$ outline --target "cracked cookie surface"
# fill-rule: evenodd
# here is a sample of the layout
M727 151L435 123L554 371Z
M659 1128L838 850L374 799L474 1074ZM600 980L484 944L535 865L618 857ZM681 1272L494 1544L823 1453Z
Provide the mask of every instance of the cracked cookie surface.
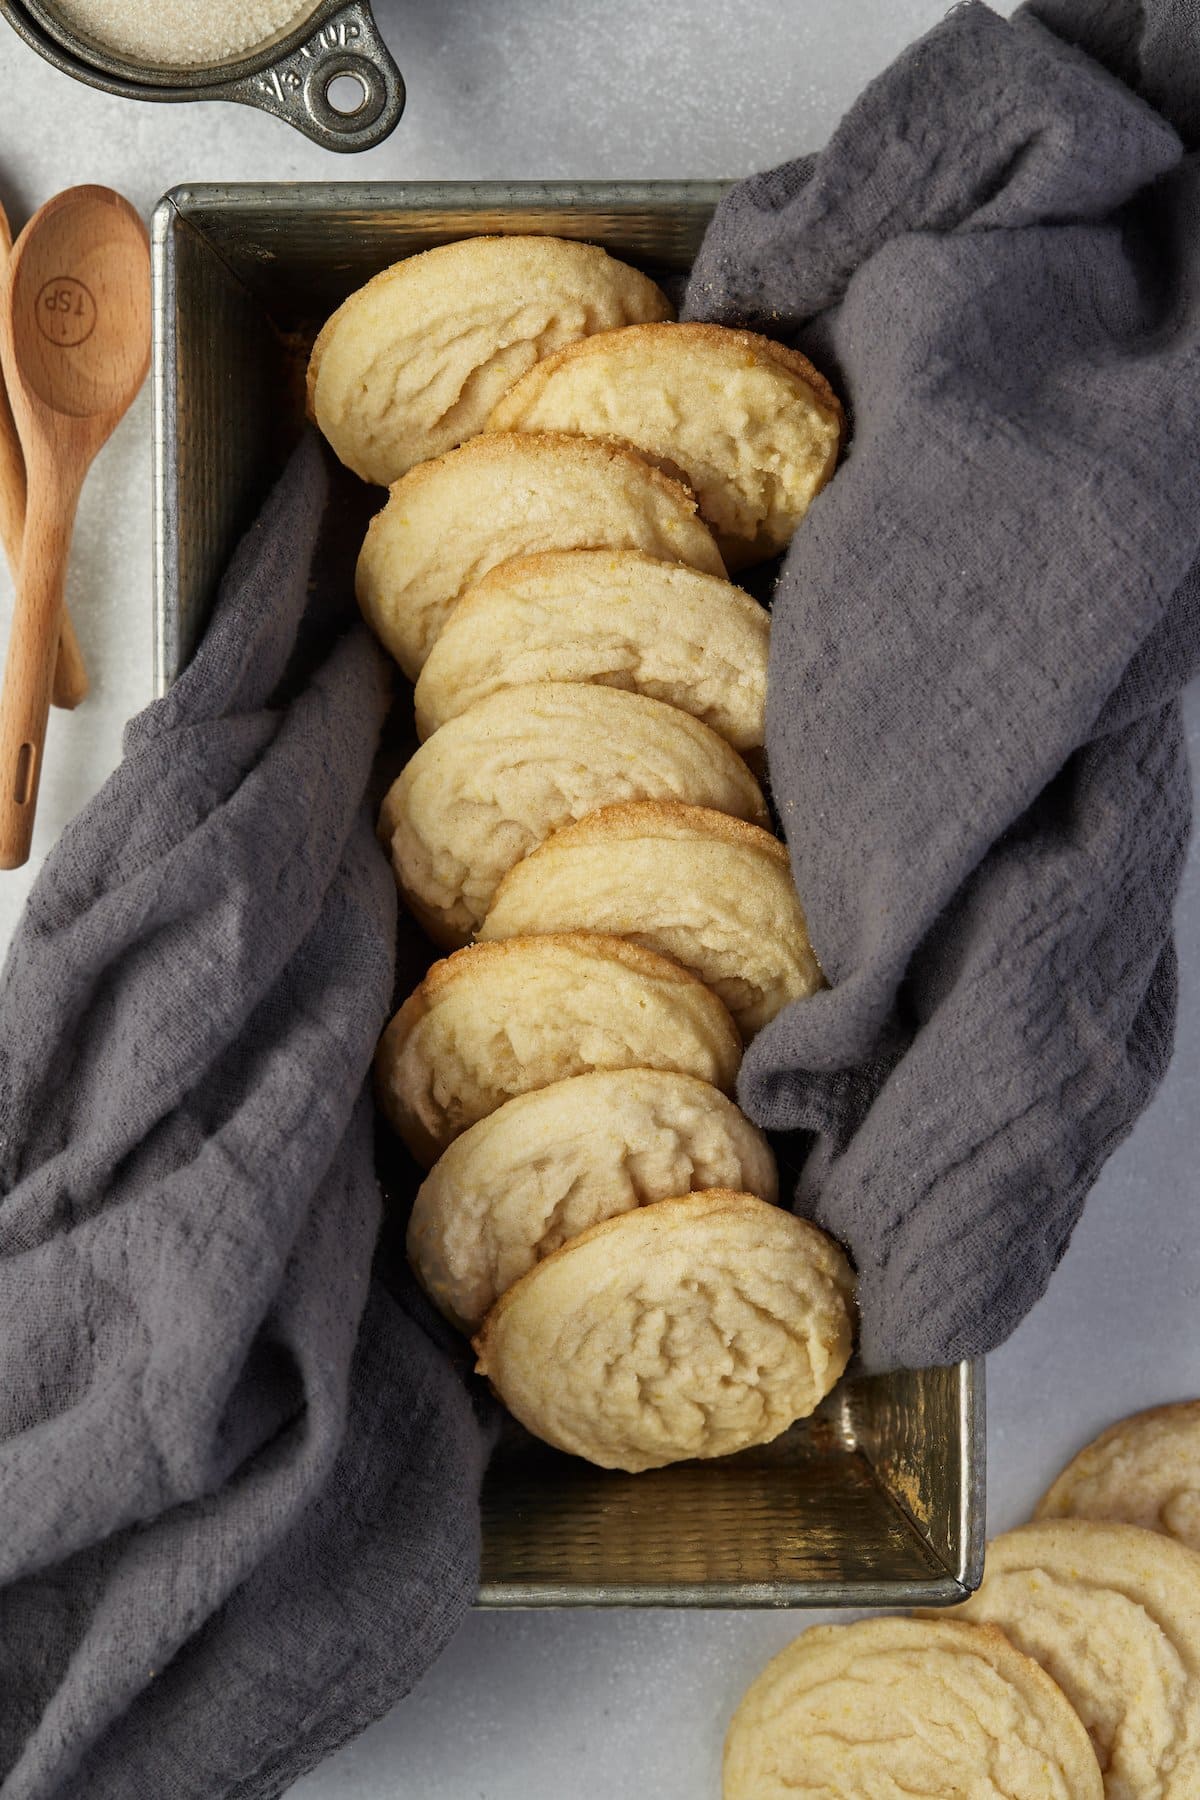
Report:
M677 1072L637 1068L584 1074L514 1098L454 1141L417 1192L408 1230L408 1256L424 1287L443 1312L464 1330L476 1330L498 1297L540 1260L595 1223L660 1199L718 1186L748 1192L771 1202L777 1194L774 1157L763 1135L724 1094L707 1082Z
M717 1190L661 1200L589 1228L537 1264L498 1300L475 1341L479 1367L509 1409L535 1436L604 1467L636 1472L686 1459L719 1456L771 1440L813 1409L842 1375L852 1344L853 1277L842 1251L815 1227L748 1194Z
M746 1692L731 1721L724 1752L724 1800L882 1800L882 1796L927 1800L1102 1800L1101 1776L1085 1730L1063 1694L1032 1659L1018 1651L997 1628L942 1620L874 1618L842 1626L812 1627L771 1661Z
M641 798L681 799L752 820L767 817L762 793L742 758L710 728L668 704L619 689L560 682L500 690L443 726L420 747L384 797L378 828L406 902L435 941L448 948L463 944L483 921L502 878L555 830L613 802ZM607 929L599 912L576 919L568 929Z
M1193 1400L1150 1409L1117 1422L1088 1445L1068 1464L1038 1504L1036 1519L1075 1517L1124 1522L1160 1531L1200 1553L1200 1401Z
M1029 1525L1001 1536L988 1545L983 1585L953 1616L997 1624L1019 1648L1036 1659L1063 1690L1088 1729L1102 1770L1107 1800L1193 1800L1200 1791L1200 1556L1168 1538L1132 1525L1066 1520Z
M726 1091L733 1087L741 1057L741 1039L723 1003L692 975L664 957L602 934L578 933L472 946L434 965L385 1030L376 1057L376 1090L382 1110L417 1158L428 1168L459 1134L515 1096L595 1069L658 1068L692 1074Z
M651 800L607 807L553 833L542 846L512 868L498 886L479 936L486 942L536 932L581 929L587 924L667 954L692 970L722 997L747 1040L789 1001L806 997L824 985L783 845L760 827L704 807Z
M314 344L307 379L308 410L342 462L366 480L386 486L419 462L440 455L483 430L492 407L540 359L589 334L633 323L671 319L673 309L655 282L593 245L551 237L515 235L468 238L411 256L385 270L354 292L328 319Z
M679 473L695 492L729 569L746 567L780 552L836 466L844 427L842 407L827 382L804 356L756 333L710 324L637 324L579 342L535 365L495 407L488 423L491 430L575 432L627 443L671 473Z
M462 597L430 654L415 688L416 723L421 738L496 690L537 681L572 681L626 688L673 705L702 720L740 751L763 745L769 614L751 596L720 578L632 551L574 550L512 559L494 568Z
M497 564L515 556L560 549L605 547L637 549L668 562L678 561L721 577L726 573L714 539L698 515L693 493L628 448L567 434L490 433L415 468L393 485L386 505L371 521L357 564L355 592L368 623L411 680L416 679L440 631L463 592Z

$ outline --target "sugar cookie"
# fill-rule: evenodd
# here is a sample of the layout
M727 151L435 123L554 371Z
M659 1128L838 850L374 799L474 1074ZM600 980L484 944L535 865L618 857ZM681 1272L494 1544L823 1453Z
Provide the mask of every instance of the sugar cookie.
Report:
M628 443L669 472L681 474L698 496L701 513L712 527L729 570L761 561L781 551L836 465L843 432L843 410L828 383L804 356L756 333L701 323L632 325L579 342L535 365L495 407L488 423L491 430L575 432Z
M840 1377L851 1350L853 1278L841 1250L818 1229L748 1194L716 1190L659 1201L595 1225L538 1263L500 1298L475 1340L479 1366L509 1409L526 1427L549 1443L600 1465L634 1472L690 1458L719 1456L769 1441L812 1410Z
M415 687L416 723L421 738L498 689L544 680L582 682L626 688L673 705L702 720L741 752L763 745L769 615L752 597L720 578L629 550L572 550L512 559L495 567L463 596L434 646Z
M476 1330L497 1298L537 1262L592 1225L644 1204L701 1189L726 1186L773 1202L778 1189L774 1158L765 1138L724 1094L707 1082L674 1071L633 1068L583 1074L512 1099L457 1138L444 1153L417 1193L408 1229L408 1256L427 1291L447 1316L466 1330Z
M725 570L713 538L697 514L695 498L688 490L627 448L566 434L492 433L415 468L393 485L387 505L372 520L358 561L355 587L365 618L410 679L415 680L444 623L463 592L497 564L511 557L549 550L589 547L631 548L723 577Z
M407 903L435 941L448 948L463 944L482 922L503 875L556 829L614 801L645 797L682 799L756 820L767 817L762 795L744 761L713 730L670 705L622 690L571 683L542 683L497 691L445 725L422 745L386 794L378 827ZM571 928L607 930L598 915L578 919Z
M954 1621L880 1617L843 1625L812 1627L771 1661L746 1692L729 1726L724 1753L723 1800L874 1800L885 1795L940 1800L1102 1800L1101 1775L1085 1729L1062 1693L1031 1658L1020 1653L997 1628Z
M1200 1791L1200 1556L1167 1538L1132 1525L1066 1520L1028 1525L997 1538L988 1547L983 1585L954 1615L999 1626L1017 1647L1036 1659L1061 1688L1087 1727L1102 1770L1106 1800L1193 1800Z
M1123 1419L1107 1429L1069 1463L1039 1503L1036 1519L1075 1517L1125 1522L1165 1533L1200 1553L1200 1400L1156 1407Z
M595 246L550 236L475 236L415 254L386 269L349 296L325 324L314 345L308 369L308 409L342 461L366 480L386 486L418 463L441 454L483 430L490 410L508 388L540 359L591 333L632 323L672 318L672 307L654 282Z
M740 1062L741 1040L724 1006L699 980L664 957L605 935L580 933L470 947L434 965L383 1033L376 1059L376 1085L381 1108L418 1159L428 1168L456 1136L515 1096L595 1069L660 1068L691 1074L722 1089L732 1089Z
M823 984L783 845L758 826L700 806L646 800L605 808L558 830L500 881L479 936L484 940L588 927L626 937L670 956L692 970L722 997L747 1040L792 999L806 998Z

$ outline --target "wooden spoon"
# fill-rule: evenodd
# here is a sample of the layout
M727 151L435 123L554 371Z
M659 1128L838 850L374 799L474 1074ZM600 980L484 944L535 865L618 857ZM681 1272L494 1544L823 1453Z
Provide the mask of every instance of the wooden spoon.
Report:
M7 556L14 581L18 578L25 517L26 491L24 457L9 404L3 376L0 371L0 546ZM62 632L56 663L52 699L57 706L73 710L88 692L88 676L72 621L64 608ZM4 288L12 245L11 233L4 207L0 203L0 294Z
M64 576L78 497L87 469L137 394L147 372L150 348L149 238L140 217L122 197L105 187L81 186L57 195L30 220L14 246L6 303L0 306L0 357L25 455L28 496L20 575L0 703L0 867L15 868L28 860L56 655L62 625Z

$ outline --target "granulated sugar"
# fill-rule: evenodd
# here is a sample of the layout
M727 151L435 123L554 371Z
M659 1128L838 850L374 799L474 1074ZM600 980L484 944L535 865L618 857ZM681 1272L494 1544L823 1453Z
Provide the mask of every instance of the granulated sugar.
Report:
M318 0L53 0L52 10L79 35L112 54L137 63L174 68L194 67L219 63L244 54L293 27L314 10Z

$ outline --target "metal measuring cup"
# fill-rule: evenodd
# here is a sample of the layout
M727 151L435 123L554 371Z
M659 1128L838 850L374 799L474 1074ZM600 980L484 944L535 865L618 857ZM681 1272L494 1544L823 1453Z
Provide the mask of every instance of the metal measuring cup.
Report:
M86 38L59 15L52 0L0 0L0 12L26 42L60 70L98 89L135 99L164 102L220 99L251 105L281 118L327 149L346 152L370 148L384 139L398 123L405 104L404 81L379 32L368 0L317 0L294 25L235 58L218 64L180 68L159 67L128 61L109 48Z

